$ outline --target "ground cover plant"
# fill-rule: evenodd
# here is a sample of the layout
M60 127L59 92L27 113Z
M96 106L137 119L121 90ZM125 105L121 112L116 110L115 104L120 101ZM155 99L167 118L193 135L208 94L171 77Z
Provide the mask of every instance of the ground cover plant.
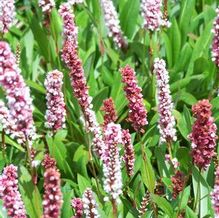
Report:
M50 0L0 0L0 131L1 135L0 164L0 217L24 218L28 217L33 218L128 217L196 218L219 217L219 168L218 164L219 88L219 10L217 0Z

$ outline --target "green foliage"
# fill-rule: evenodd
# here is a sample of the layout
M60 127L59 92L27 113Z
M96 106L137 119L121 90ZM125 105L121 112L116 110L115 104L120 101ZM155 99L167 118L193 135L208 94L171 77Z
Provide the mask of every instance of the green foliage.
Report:
M186 218L209 217L214 217L210 196L214 182L214 175L215 167L213 161L206 172L201 172L192 164L191 151L191 143L188 138L193 122L191 108L199 99L210 98L213 107L212 111L217 125L219 128L219 99L216 95L218 80L218 70L211 60L210 52L212 40L212 23L215 16L216 0L194 0L168 1L168 10L171 27L152 34L142 28L143 19L140 15L140 0L113 0L118 12L122 30L128 41L128 48L124 50L117 48L112 39L108 38L100 3L96 0L87 0L83 3L73 7L79 32L79 55L82 61L89 88L89 92L93 99L93 107L99 123L103 123L103 115L101 108L104 98L113 97L118 115L118 121L124 129L129 129L132 135L136 158L134 175L129 179L123 162L122 172L123 180L123 192L120 198L121 203L118 207L118 217L125 217L130 218L138 216L138 209L145 193L149 192L149 204L145 217L177 217L181 212ZM37 150L36 160L42 161L44 152L48 152L56 161L61 174L63 199L61 218L71 218L74 213L71 206L71 198L76 197L82 197L84 191L88 186L94 191L101 217L113 217L111 202L103 201L106 194L103 189L103 176L102 163L94 153L90 153L91 137L84 128L81 109L73 93L69 77L69 71L61 60L61 53L63 41L62 30L62 22L58 12L58 7L63 1L57 1L57 8L52 10L49 19L49 27L45 26L43 14L36 1L16 0L17 24L1 39L8 42L14 52L20 46L20 67L26 83L30 87L34 106L34 119L39 137L32 146ZM172 196L173 190L171 179L175 172L173 167L165 159L168 145L159 144L159 132L157 124L159 118L156 94L156 83L152 65L154 57L160 57L166 60L170 78L170 88L174 104L174 116L176 120L177 136L177 142L172 144L172 155L177 158L180 164L179 170L183 172L186 176L184 189L175 200ZM34 186L26 160L26 150L12 138L6 135L6 159L1 149L0 154L0 172L8 162L19 166L19 188L29 217L38 218L42 216L43 178L44 169L41 164L37 167L38 183ZM44 126L46 105L44 81L47 72L54 69L58 69L64 73L63 89L67 111L66 129L59 131L52 137ZM139 84L142 88L145 106L148 111L148 124L144 133L136 134L126 119L128 114L127 100L125 97L119 69L127 64L134 66ZM0 201L0 217L7 218L2 201ZM163 193L159 194L157 190L160 181ZM0 96L4 99L4 93L0 89ZM194 206L197 200L198 207ZM125 152L121 149L121 155Z

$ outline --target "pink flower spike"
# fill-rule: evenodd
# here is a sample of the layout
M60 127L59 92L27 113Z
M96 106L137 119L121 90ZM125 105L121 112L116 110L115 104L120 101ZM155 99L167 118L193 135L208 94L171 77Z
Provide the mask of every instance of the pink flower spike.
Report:
M84 209L84 213L86 218L100 218L100 216L98 212L98 207L92 191L90 188L87 188L84 193L82 199Z
M51 168L47 168L44 174L44 186L43 205L43 218L58 218L60 217L61 209L63 201L62 199L61 184L60 174L56 167L49 167Z
M77 50L75 46L73 41L66 40L64 46L62 53L62 57L64 61L69 68L71 70L69 75L71 80L71 84L74 91L74 95L77 99L80 105L83 112L86 124L87 131L92 133L93 135L93 142L94 150L101 158L102 152L102 150L104 146L101 129L96 119L96 116L94 110L93 112L92 98L93 97L89 96L87 84L85 75L84 74L84 70L82 66L82 62L78 56Z
M175 174L175 176L174 174L171 178L173 189L173 194L172 194L174 199L178 198L177 197L183 189L185 184L185 176L181 171L177 170Z
M74 5L79 4L84 2L84 0L68 0L68 2L70 5Z
M104 130L104 139L105 145L103 162L104 184L104 188L105 192L109 194L112 199L117 201L119 200L119 196L122 192L122 181L121 168L121 164L118 145L123 143L122 138L122 130L120 125L119 124L109 123Z
M156 58L154 62L154 73L156 74L157 80L157 95L158 101L159 119L159 123L158 127L160 132L160 137L161 135L160 141L161 143L166 142L170 142L175 141L177 140L176 133L175 124L176 126L175 120L173 114L173 106L171 94L170 95L169 77L168 73L166 69L166 64L164 60Z
M46 121L45 126L54 132L55 132L60 129L65 128L66 107L65 105L64 96L62 91L63 79L63 73L57 70L53 71L49 72L44 83L46 88L47 93L46 95L47 103L47 107L46 116L45 114Z
M13 24L15 17L16 14L15 9L15 1L13 0L1 0L0 3L0 32L5 33L7 33L8 32L10 28Z
M206 170L215 154L214 150L216 146L217 134L216 136L217 127L214 122L214 118L212 116L211 107L212 109L211 103L210 105L209 100L201 100L196 104L192 107L193 115L196 119L195 123L194 123L192 128L192 132L189 136L190 141L191 139L192 145L192 154L193 162L199 169L203 169Z
M72 42L76 48L78 44L78 28L75 23L75 17L70 4L66 3L62 3L64 4L61 4L59 9L59 13L63 20L63 33L65 40L67 40L72 41Z
M8 216L12 218L26 218L26 212L23 201L22 200L20 192L19 193L18 182L17 167L12 164L4 168L3 173L0 177L0 199L4 200L3 201L3 204L7 211Z
M45 154L44 157L42 164L42 165L45 169L54 168L55 170L56 166L56 160L49 155L50 154Z
M170 27L171 23L167 20L163 19L163 15L161 10L162 6L162 0L141 0L141 10L142 16L144 19L144 28L147 29L151 31L159 31L161 26Z
M104 110L105 115L104 113L104 121L103 125L104 127L108 125L106 124L112 123L110 122L115 122L117 119L118 118L117 115L115 108L115 106L112 98L108 98L110 99L107 99L103 101L103 105L101 109L103 112Z
M39 0L39 7L43 9L41 10L46 13L52 12L51 11L55 6L55 1L53 0Z
M74 218L82 218L83 216L83 203L81 198L76 198L72 199L72 207L74 208L75 212L75 216L71 217Z
M216 12L217 15L213 24L213 28L212 31L214 35L213 39L212 48L212 53L211 51L212 57L212 61L214 61L218 68L219 66L219 7L218 9L217 7Z
M132 123L133 128L137 131L144 132L144 131L143 127L148 124L147 119L147 112L143 103L143 96L141 92L142 90L138 85L134 70L128 65L127 66L121 69L120 71L122 75L122 81L125 85L124 90L126 94L126 96L129 102L129 114L128 121Z
M4 90L6 94L8 109L9 112L8 117L10 128L10 133L12 137L17 139L19 143L24 143L28 140L31 146L32 141L36 136L33 118L33 109L32 100L30 96L30 89L27 87L21 74L21 71L17 65L15 55L11 51L9 45L5 42L1 41L0 44L0 84Z
M126 39L123 35L123 33L121 29L120 22L118 16L118 15L114 6L112 0L101 0L101 3L104 15L105 21L105 23L108 29L108 34L110 38L111 36L113 40L117 47L118 46L120 48L125 48L127 47L127 43Z
M127 172L130 177L134 174L134 170L135 156L134 149L133 145L131 141L131 136L129 132L129 130L123 130L122 132L123 136L122 137L124 148L124 161L125 159L126 168Z

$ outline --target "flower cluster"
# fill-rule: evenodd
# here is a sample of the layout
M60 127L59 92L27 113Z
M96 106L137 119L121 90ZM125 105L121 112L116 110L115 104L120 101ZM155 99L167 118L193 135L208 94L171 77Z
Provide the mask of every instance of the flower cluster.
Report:
M216 9L217 16L214 22L212 31L214 35L212 47L212 62L213 60L218 67L219 67L219 8Z
M83 203L81 198L74 198L72 201L72 207L74 208L75 212L75 216L71 217L74 218L82 218L83 216Z
M216 133L217 129L216 125L214 123L214 118L210 115L212 115L211 109L212 107L208 100L205 100L205 99L200 101L192 107L193 115L196 119L195 123L194 123L192 128L192 132L189 136L189 138L192 142L192 152L193 162L201 169L206 169L209 165L213 156L215 155L214 151L216 144L217 137Z
M154 73L156 74L157 80L157 93L159 105L158 104L159 116L159 123L158 127L160 132L161 137L160 141L163 142L167 142L176 141L176 137L175 120L172 113L173 113L173 105L171 96L170 91L169 81L169 77L168 73L166 69L166 64L164 60L156 58L154 64Z
M26 212L21 196L20 191L19 193L18 182L17 167L13 165L8 165L10 166L5 167L3 173L0 177L0 197L3 201L4 206L7 210L7 213L9 217L14 218L26 218Z
M166 154L165 156L165 160L171 164L174 168L175 169L177 169L179 167L180 163L179 163L177 158L171 158L171 155L170 154Z
M173 194L172 194L174 199L176 199L179 194L183 189L185 184L185 176L181 171L177 170L174 176L172 176L171 181L172 181L173 189Z
M126 94L126 96L129 102L129 114L128 121L132 123L132 125L135 130L135 131L139 131L144 132L144 131L143 127L148 123L147 120L147 112L143 103L143 96L141 92L142 90L138 85L134 70L129 66L127 64L127 66L121 69L122 76L122 80L125 85L124 90Z
M45 114L46 121L45 126L55 132L60 129L65 127L65 120L66 112L65 105L64 96L62 92L63 76L62 72L58 71L59 70L55 70L50 72L49 72L47 76L44 84L46 88L47 93L46 96L47 103L47 107L46 116Z
M52 8L56 7L55 6L55 1L53 0L39 0L39 7L41 7L43 12L47 12L45 13L51 12Z
M78 39L78 28L75 23L75 21L74 23L75 17L71 8L71 5L67 3L62 3L59 9L59 13L63 20L63 33L66 40L74 41L73 42L73 43L76 47L78 43L77 37Z
M99 156L101 156L104 145L102 137L101 129L96 119L96 117L95 113L92 108L93 106L91 102L92 102L92 97L89 96L88 89L84 72L82 65L82 63L78 56L77 50L72 41L66 40L63 48L62 57L67 66L71 69L70 74L71 84L74 91L74 94L78 101L83 111L86 123L86 126L89 132L93 133L93 141L94 149Z
M10 128L7 128L8 130L10 129L10 133L12 137L17 138L19 143L23 143L27 140L32 141L35 136L35 129L33 119L33 111L32 100L30 96L30 91L28 87L27 87L21 74L21 72L16 63L16 59L9 46L6 42L0 42L0 84L3 88L6 94L7 102L9 110L8 117Z
M114 200L118 200L119 195L122 193L122 184L121 165L118 144L122 144L123 143L122 138L122 130L120 125L119 124L109 123L104 130L104 141L105 143L103 167L104 179L104 188L105 192L109 194L112 198Z
M87 188L84 193L82 199L84 211L84 213L86 216L86 218L99 218L100 216L97 209L98 207L93 194L92 190L89 188Z
M163 20L163 15L161 10L162 6L162 1L160 0L142 0L141 3L141 10L142 16L144 19L144 28L149 29L147 30L155 31L159 30L161 26L169 27L170 26L170 22L168 20L164 19Z
M131 140L131 136L129 132L129 130L123 130L122 133L122 139L124 147L124 158L126 165L126 169L128 173L129 176L132 176L134 172L134 168L135 158L134 148L132 143Z
M84 0L68 0L68 3L71 5L79 4L84 2Z
M127 45L126 39L124 38L123 33L121 29L119 20L118 15L114 6L112 0L101 0L102 7L104 15L105 21L105 23L108 29L108 34L110 38L111 36L116 45L120 48L125 48Z
M51 218L51 217L55 218L59 218L63 201L62 198L61 185L60 174L56 167L51 167L47 168L44 174L44 186L43 205L43 217L46 218Z
M42 166L46 169L52 168L56 168L56 162L54 158L50 157L50 155L49 154L45 154L42 164Z
M138 209L139 215L138 217L141 217L146 213L147 209L147 205L149 204L150 196L149 192L146 192L145 196L143 197L140 205L140 208Z
M217 167L215 174L215 181L214 188L211 194L211 198L215 213L216 216L219 217L219 167Z
M12 25L13 25L14 20L15 16L15 1L13 0L1 0L0 3L0 32L5 33L7 33Z
M7 132L5 133L10 133L10 127L8 118L9 116L9 112L7 107L6 107L4 102L2 101L0 101L0 124L1 122L3 129Z
M106 125L112 122L115 122L117 119L118 118L117 115L115 108L115 106L112 98L110 98L103 101L102 112L103 110L105 114L104 115L104 120L103 127L108 126Z

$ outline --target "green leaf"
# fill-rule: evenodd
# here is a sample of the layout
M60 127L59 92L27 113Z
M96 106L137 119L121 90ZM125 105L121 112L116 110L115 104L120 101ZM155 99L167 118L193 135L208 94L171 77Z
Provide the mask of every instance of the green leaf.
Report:
M171 30L172 34L171 36L172 46L173 44L172 49L172 53L174 61L174 65L177 61L180 53L181 45L181 36L180 31L176 20L175 18L172 22Z
M186 206L186 218L198 218L198 217L192 209L188 206Z
M198 75L195 75L181 79L182 80L177 81L172 84L171 84L170 88L172 93L183 88L189 84L192 80L200 80L205 78L205 75L201 75L202 74Z
M79 174L77 174L77 180L79 188L81 194L82 196L86 188L91 188L91 185L89 181L84 177Z
M148 157L145 152L143 159L141 169L141 174L143 182L151 193L154 193L155 186L156 182L155 177L154 170Z
M41 28L37 19L33 14L32 19L30 25L30 27L33 33L35 40L36 40L41 51L41 53L48 62L49 60L49 55L48 50L49 42L45 33L42 28Z
M43 94L46 94L46 91L44 87L33 81L29 80L27 80L26 83L28 86L34 89Z
M190 132L188 130L187 125L182 115L178 111L174 110L173 114L177 121L177 127L182 135L187 141L188 139L188 135Z
M62 213L62 218L67 218L72 217L72 213L71 200L73 195L73 191L71 187L70 187L68 183L62 188L63 198Z
M158 207L162 210L171 218L173 217L173 213L174 213L171 205L166 199L157 195L153 194L151 196L153 201L157 204Z
M191 20L193 13L194 8L195 10L195 0L183 0L185 1L181 1L181 10L179 26L180 26L180 30L182 31L183 41L183 42L185 41L187 37L187 33L189 32Z
M30 175L27 169L23 166L21 166L20 169L20 174L19 178L20 184L19 186L20 190L25 206L27 213L31 218L38 218L42 216L42 202L40 194L38 190L37 186L34 186Z
M181 200L180 209L181 210L185 209L188 203L190 196L190 186L188 186L185 188L184 189L181 193L179 197L180 200L181 198L180 202Z
M20 145L14 141L9 137L5 135L5 143L8 144L12 145L13 146L19 150L23 152L25 152L25 149Z
M7 212L4 207L3 205L3 201L1 199L0 201L0 217L3 218L8 218L7 213Z
M188 104L189 105L194 105L197 101L197 99L191 94L187 92L183 91L181 92L179 92L178 100L180 100Z
M137 20L139 12L139 8L140 4L139 5L139 0L134 0L136 1L131 0L127 0L121 12L120 18L122 30L124 31L124 33L128 38L132 38L132 36L135 31Z
M108 97L109 89L110 88L106 87L104 88L94 97L92 102L94 111L97 112L100 108L103 102L103 100L104 100Z

